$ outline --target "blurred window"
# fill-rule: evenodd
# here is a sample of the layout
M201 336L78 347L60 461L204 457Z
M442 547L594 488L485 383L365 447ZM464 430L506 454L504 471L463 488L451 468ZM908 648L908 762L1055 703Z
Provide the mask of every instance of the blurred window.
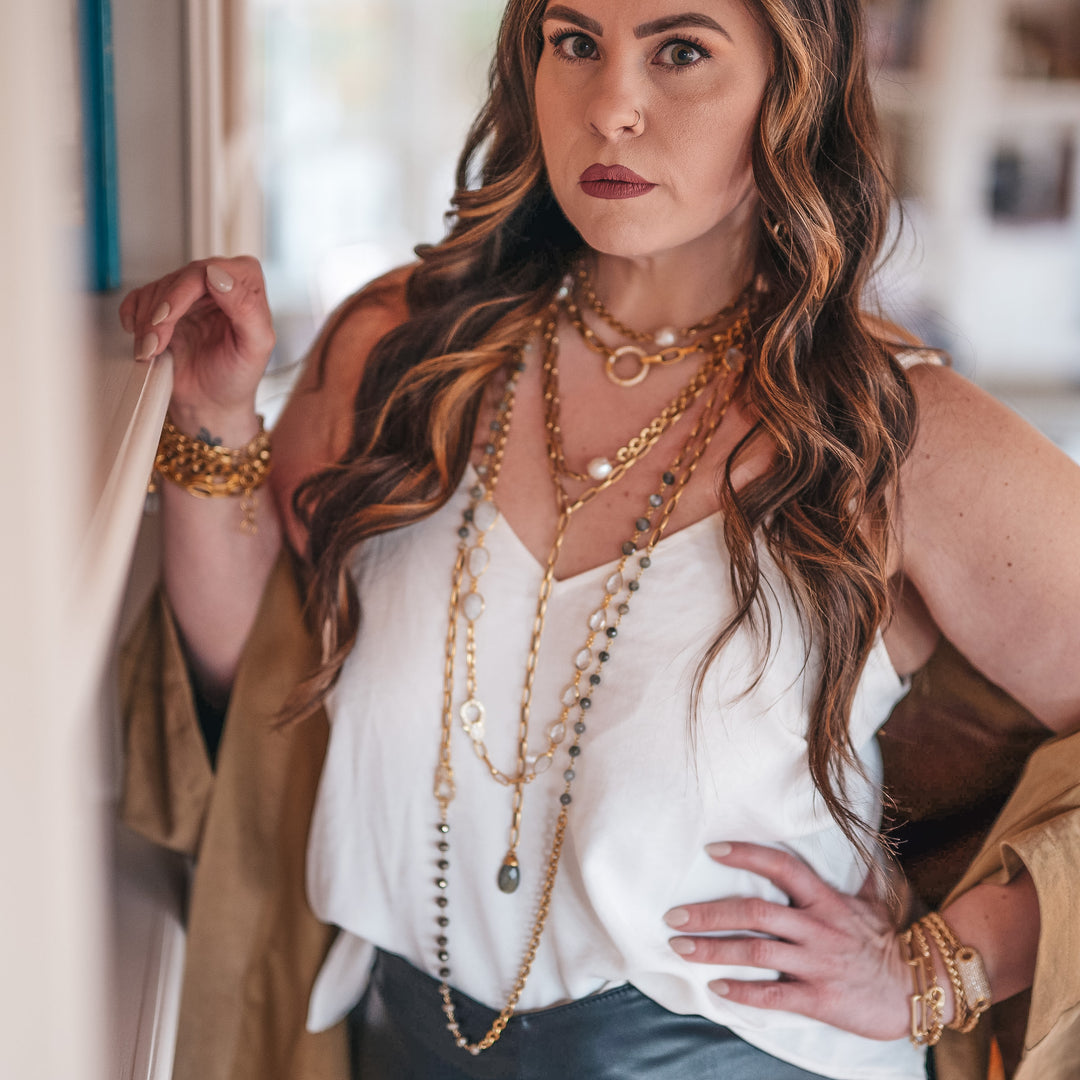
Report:
M454 169L469 126L483 101L503 0L250 0L252 97L261 113L260 177L265 207L264 259L283 360L297 359L307 346L316 326L340 300L373 277L412 259L415 244L440 239L453 187Z

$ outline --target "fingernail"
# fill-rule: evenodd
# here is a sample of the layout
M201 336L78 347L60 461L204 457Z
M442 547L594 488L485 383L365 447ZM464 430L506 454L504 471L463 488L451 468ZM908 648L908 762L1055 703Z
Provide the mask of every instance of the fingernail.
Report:
M706 850L709 855L715 858L723 858L729 856L732 852L732 844L725 842L718 842L706 845Z
M673 928L678 928L687 924L690 919L690 913L686 908L678 907L669 911L663 917L666 924Z
M128 333L132 333L134 329L134 320L133 316L125 315L120 318L122 328Z
M156 326L167 319L171 310L170 305L166 302L162 302L155 310L151 319L151 325Z
M220 292L225 293L229 292L232 288L234 284L233 278L222 268L214 264L208 264L206 271L206 275L211 287Z
M696 944L693 939L687 938L672 938L669 942L671 948L679 955L686 956L693 954L696 950Z
M718 980L708 983L709 987L713 992L719 996L728 996L730 989L728 982Z
M158 348L159 342L159 337L155 332L151 332L143 338L136 356L139 359L148 359L152 357Z

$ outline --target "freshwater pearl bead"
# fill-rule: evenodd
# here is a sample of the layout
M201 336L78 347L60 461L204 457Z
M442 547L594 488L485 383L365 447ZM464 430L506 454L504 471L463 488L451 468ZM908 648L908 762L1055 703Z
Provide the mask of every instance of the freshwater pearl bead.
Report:
M586 470L590 478L597 481L602 481L608 478L613 472L613 467L609 459L602 457L593 458L587 465Z

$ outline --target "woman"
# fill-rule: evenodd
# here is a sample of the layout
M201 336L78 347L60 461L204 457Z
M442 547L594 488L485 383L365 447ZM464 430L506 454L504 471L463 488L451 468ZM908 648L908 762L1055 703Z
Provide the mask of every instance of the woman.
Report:
M973 887L934 919L900 935L868 874L880 811L873 734L941 634L1058 733L1077 728L1080 574L1070 553L1080 513L1080 473L1038 434L955 374L906 351L860 308L888 217L855 0L700 0L689 14L677 0L511 0L502 25L491 96L461 159L455 222L446 240L345 305L323 337L274 435L272 499L252 498L266 466L253 393L274 341L258 266L248 259L200 261L127 296L120 312L144 359L171 348L178 367L160 466L165 516L164 582L195 682L210 702L225 702L279 546L306 556L323 662L292 701L297 715L330 698L333 727L308 845L308 895L318 916L343 928L314 988L309 1022L326 1027L351 1009L355 1069L364 1076L918 1077L943 1025L972 1026L984 1005L956 967L977 949L996 1001L1030 986L1039 936L1039 898L1028 874ZM239 448L210 487L245 499L190 499L214 445Z

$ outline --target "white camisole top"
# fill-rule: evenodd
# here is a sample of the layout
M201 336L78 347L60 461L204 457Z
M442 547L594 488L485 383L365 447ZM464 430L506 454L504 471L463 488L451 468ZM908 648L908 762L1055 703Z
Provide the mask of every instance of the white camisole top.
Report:
M904 1041L868 1040L798 1015L742 1007L710 993L706 983L719 977L765 978L760 971L688 963L671 950L663 913L678 905L738 894L788 902L767 879L716 864L704 851L706 843L724 840L778 845L801 856L829 883L853 894L865 879L858 858L817 797L808 773L804 734L816 671L780 574L763 558L773 619L772 647L759 681L760 645L749 630L738 633L708 670L696 733L689 724L691 690L697 665L732 609L728 559L716 514L661 540L610 649L576 761L568 828L546 928L518 1009L542 1009L629 982L669 1011L707 1017L772 1055L815 1073L846 1080L923 1080L923 1055ZM376 945L436 976L437 808L432 789L440 739L447 609L459 528L474 476L470 470L456 495L435 516L364 544L353 564L364 613L360 633L329 704L331 735L311 826L307 866L309 900L317 917L343 928L313 988L307 1025L318 1031L340 1020L362 996ZM508 896L495 883L508 843L512 791L494 782L456 718L465 696L461 640L452 742L457 794L450 808L449 943L452 986L497 1010L506 1002L530 935L569 758L563 743L551 768L526 787L520 847L521 887ZM479 585L487 605L477 624L478 696L486 706L486 742L494 764L509 773L515 769L520 697L542 569L501 516L486 537L492 560ZM613 562L554 584L534 684L530 749L542 750L587 632L587 618L600 605ZM861 679L851 715L851 737L872 782L851 784L863 819L878 821L880 764L873 736L905 689L878 638Z

